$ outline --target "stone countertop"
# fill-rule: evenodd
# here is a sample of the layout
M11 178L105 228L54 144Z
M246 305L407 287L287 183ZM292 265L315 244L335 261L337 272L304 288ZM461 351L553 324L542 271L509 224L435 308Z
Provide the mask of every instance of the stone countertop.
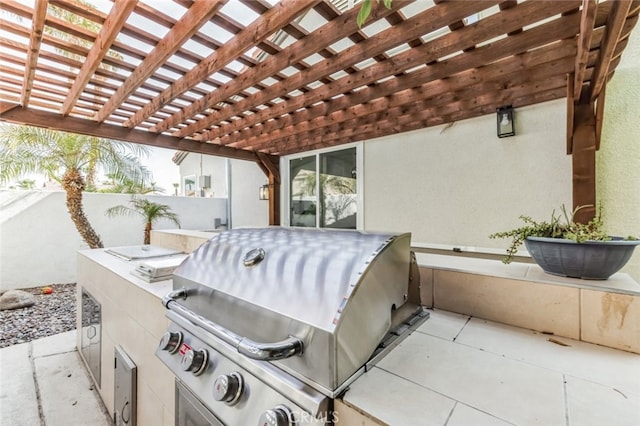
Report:
M86 257L116 274L136 286L161 299L172 290L172 279L164 280L150 283L137 276L132 273L138 265L147 261L151 261L161 259L183 259L188 256L185 254L180 254L146 259L134 260L126 260L111 254L106 251L108 249L90 249L78 251L78 254Z
M640 295L640 284L628 274L620 272L613 275L607 280L587 280L557 276L545 273L537 264L513 262L507 265L498 260L462 257L424 253L416 253L417 264L422 267L447 270L482 275L529 281L547 284L607 291L624 294L635 295Z

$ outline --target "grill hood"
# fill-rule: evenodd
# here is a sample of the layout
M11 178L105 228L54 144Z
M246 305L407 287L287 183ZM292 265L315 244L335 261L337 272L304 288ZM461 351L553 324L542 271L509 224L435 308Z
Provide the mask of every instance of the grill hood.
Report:
M237 229L219 233L192 253L173 273L173 288L185 296L176 303L233 334L258 342L278 342L294 336L302 342L302 354L271 362L329 396L334 395L342 383L364 365L391 327L394 315L408 299L411 256L410 249L410 234L383 234L346 231L270 227L251 229Z

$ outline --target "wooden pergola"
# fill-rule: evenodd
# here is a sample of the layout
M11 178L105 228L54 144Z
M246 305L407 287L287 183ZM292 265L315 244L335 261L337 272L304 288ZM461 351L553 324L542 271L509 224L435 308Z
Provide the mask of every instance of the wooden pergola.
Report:
M391 10L375 2L372 14L361 29L355 24L359 6L349 9L347 0L165 0L115 0L106 13L73 0L35 0L33 9L21 1L3 0L0 5L0 120L180 150L255 161L270 179L270 223L278 223L279 183L278 156L344 144L495 113L499 107L511 104L514 108L567 97L567 153L573 156L574 205L595 204L595 152L598 148L606 84L615 71L640 11L639 0L491 1L393 0Z

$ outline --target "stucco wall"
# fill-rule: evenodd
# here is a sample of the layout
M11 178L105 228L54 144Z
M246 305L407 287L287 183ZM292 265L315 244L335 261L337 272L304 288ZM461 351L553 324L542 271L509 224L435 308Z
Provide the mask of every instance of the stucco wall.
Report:
M227 190L226 159L222 157L218 157L193 153L189 153L182 161L180 165L181 185L180 194L184 195L184 188L183 184L185 175L195 175L199 184L199 177L208 175L211 176L211 188L204 189L204 197L210 197L227 198ZM198 185L197 195L200 196L200 186Z
M231 199L232 206L231 210L232 222L231 226L234 228L245 227L268 226L269 220L269 215L268 210L269 202L264 200L259 200L259 187L267 183L267 177L255 163L241 160L231 160L231 178L232 182Z
M365 190L364 199L365 230L411 231L413 242L501 248L506 248L507 240L491 240L487 236L493 232L510 229L520 224L519 215L526 214L540 220L549 218L552 211L563 204L571 206L571 159L566 154L565 131L565 100L516 109L516 136L501 139L496 136L496 115L488 115L458 122L451 126L439 126L368 141L364 145Z
M255 162L239 160L229 160L231 171L231 227L245 227L268 226L268 202L258 199L258 188L268 182L265 175ZM180 165L180 172L182 179L188 175L212 175L212 189L214 196L227 196L227 183L226 158L190 153L182 161ZM205 190L205 197L210 196L212 190Z
M636 29L632 34L621 61L607 87L604 118L600 149L597 154L597 167L598 173L597 186L598 200L603 206L603 215L608 229L612 234L625 236L632 235L640 238L640 124L638 118L640 114L640 30ZM630 273L640 283L640 249L636 248L632 258L622 271Z
M80 237L67 212L64 192L45 192L29 197L32 201L7 214L12 208L3 206L2 220L0 224L0 290L40 286L53 283L75 282L76 278L76 251L88 248ZM85 213L106 247L142 244L144 225L142 218L121 216L114 218L105 217L104 211L108 208L119 204L126 205L130 196L123 194L107 194L85 193L84 198ZM149 196L150 200L171 206L172 211L178 214L184 229L211 229L217 216L226 221L226 199ZM174 224L163 220L156 225L155 229L175 228ZM0 191L0 199L7 200L10 192L22 195L23 191L4 191Z

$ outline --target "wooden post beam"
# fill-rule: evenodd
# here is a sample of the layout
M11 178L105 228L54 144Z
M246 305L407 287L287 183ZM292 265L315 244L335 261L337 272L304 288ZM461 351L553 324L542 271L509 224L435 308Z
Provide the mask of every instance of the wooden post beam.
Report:
M595 216L596 208L596 124L594 108L594 102L585 104L579 104L575 105L575 113L572 156L573 176L573 208L580 206L589 206L582 209L576 214L575 222L586 223Z
M260 152L257 153L258 160L258 164L268 177L269 199L269 225L273 226L280 225L280 185L281 181L280 177L279 164L276 158Z

